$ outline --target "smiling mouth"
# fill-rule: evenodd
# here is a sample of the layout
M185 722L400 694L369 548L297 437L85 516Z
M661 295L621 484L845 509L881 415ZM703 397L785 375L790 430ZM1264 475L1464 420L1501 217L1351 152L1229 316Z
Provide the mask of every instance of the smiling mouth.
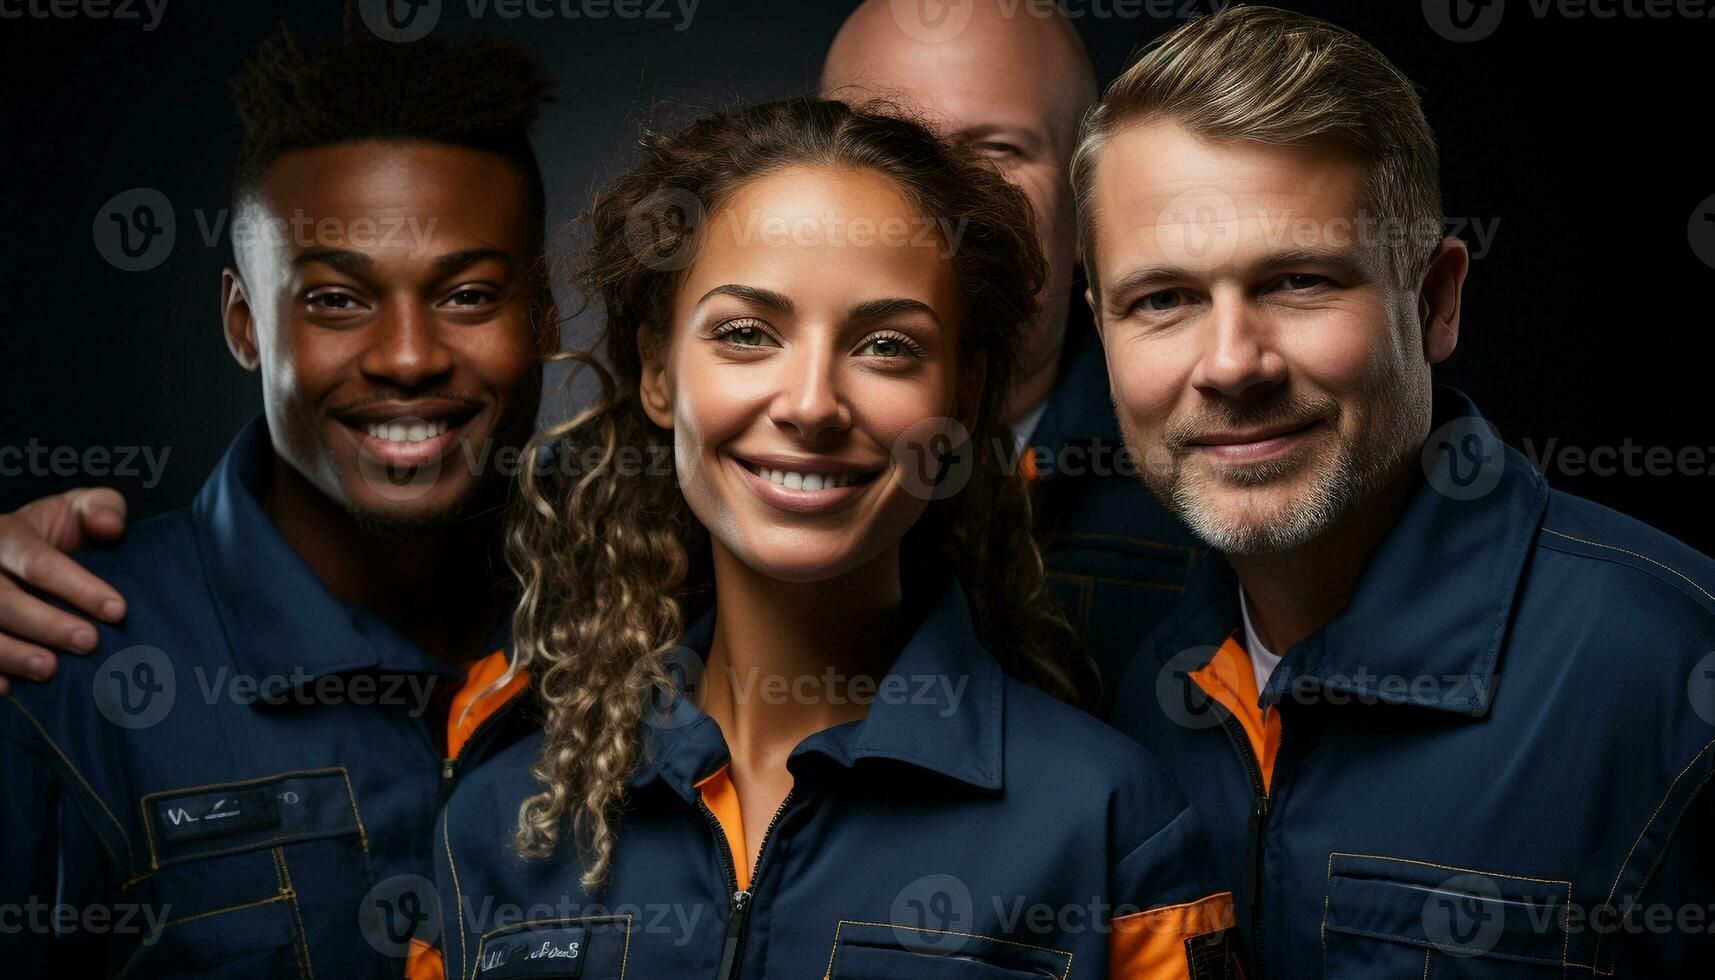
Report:
M791 490L810 492L864 485L874 480L880 470L865 471L853 470L837 472L807 472L765 466L735 457L735 462L761 479L778 486Z

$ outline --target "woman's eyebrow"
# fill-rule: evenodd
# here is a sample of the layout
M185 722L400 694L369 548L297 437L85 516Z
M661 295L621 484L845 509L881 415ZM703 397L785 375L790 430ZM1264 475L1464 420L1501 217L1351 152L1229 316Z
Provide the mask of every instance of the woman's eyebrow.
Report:
M850 319L861 321L875 320L910 312L921 312L926 314L938 324L940 321L933 308L926 303L917 300L904 298L885 298L862 302L852 307L849 312Z
M697 305L701 305L714 295L726 295L785 313L793 312L795 307L792 301L783 294L767 289L739 284L722 284L709 290L698 299Z

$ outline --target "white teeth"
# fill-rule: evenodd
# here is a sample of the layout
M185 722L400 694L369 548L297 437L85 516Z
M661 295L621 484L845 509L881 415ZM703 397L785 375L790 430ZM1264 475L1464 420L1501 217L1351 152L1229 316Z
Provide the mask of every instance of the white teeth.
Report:
M386 441L412 443L421 442L447 432L448 424L444 418L428 422L400 423L365 423L365 429L368 435Z
M812 491L850 486L855 482L856 476L852 474L806 474L757 466L756 471L758 475L772 483L790 488Z

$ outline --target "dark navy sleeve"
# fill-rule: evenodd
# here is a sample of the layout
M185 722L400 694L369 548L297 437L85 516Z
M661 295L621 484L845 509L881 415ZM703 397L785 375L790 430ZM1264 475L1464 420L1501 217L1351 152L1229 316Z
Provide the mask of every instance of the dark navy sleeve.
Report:
M1166 775L1148 758L1137 779L1121 789L1116 798L1112 826L1114 864L1110 872L1110 893L1114 902L1109 945L1109 977L1131 980L1200 980L1230 977L1234 962L1235 918L1232 895L1221 882L1198 816L1166 783Z
M53 747L21 704L10 696L0 700L0 960L8 977L100 976L112 938L111 928L116 911L109 887L111 875L101 856L104 843L88 830L80 811L65 792L60 769L52 763Z

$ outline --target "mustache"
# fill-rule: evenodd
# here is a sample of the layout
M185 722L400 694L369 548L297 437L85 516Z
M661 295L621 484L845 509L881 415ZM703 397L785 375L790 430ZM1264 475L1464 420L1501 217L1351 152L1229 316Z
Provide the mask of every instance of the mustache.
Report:
M1284 427L1300 427L1321 419L1337 419L1340 413L1339 401L1329 396L1304 396L1278 389L1270 393L1245 399L1211 402L1193 412L1170 420L1163 431L1164 446L1176 456L1182 454L1191 443L1212 433L1241 429Z

